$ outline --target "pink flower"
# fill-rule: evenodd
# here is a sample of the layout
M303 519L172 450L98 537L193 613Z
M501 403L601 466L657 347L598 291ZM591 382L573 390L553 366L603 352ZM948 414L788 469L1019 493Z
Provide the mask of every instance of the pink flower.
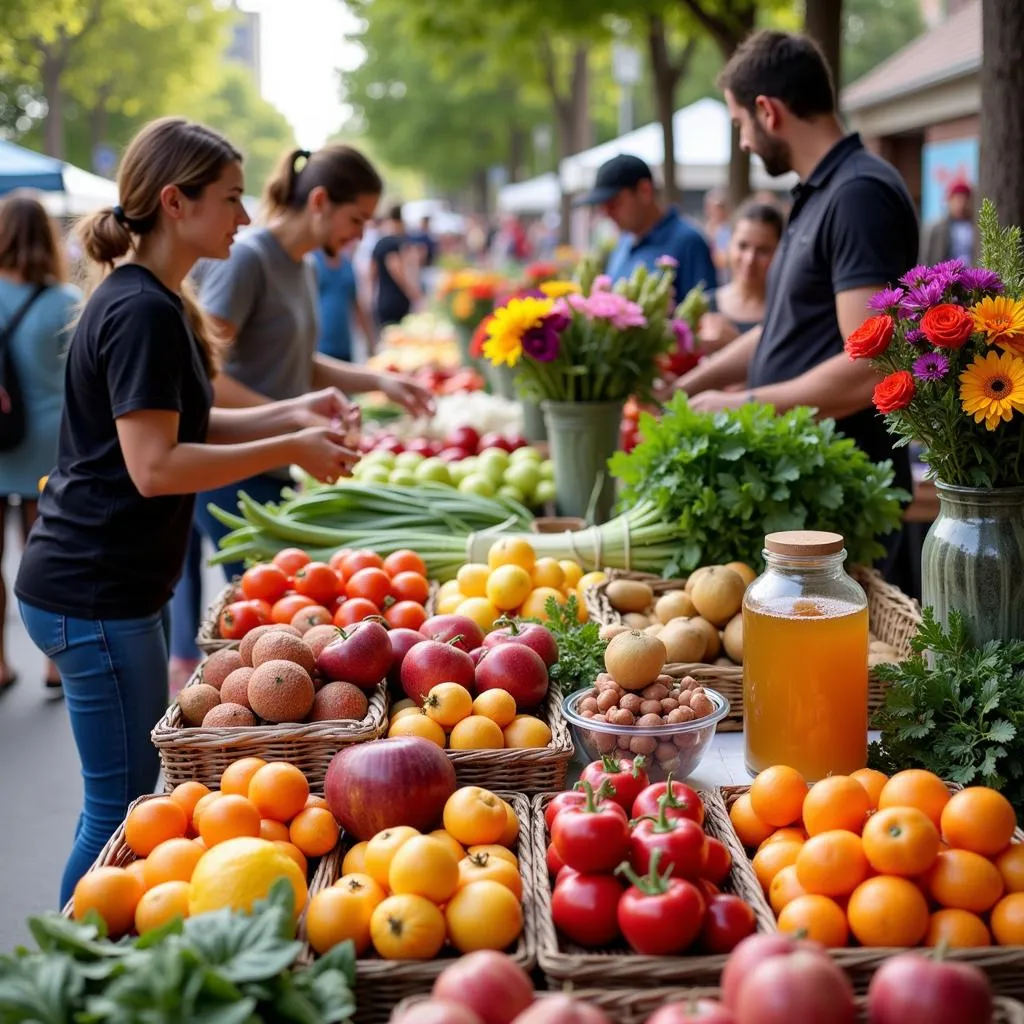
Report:
M612 279L607 274L601 274L596 277L592 286L592 292L605 291L610 291L613 285Z

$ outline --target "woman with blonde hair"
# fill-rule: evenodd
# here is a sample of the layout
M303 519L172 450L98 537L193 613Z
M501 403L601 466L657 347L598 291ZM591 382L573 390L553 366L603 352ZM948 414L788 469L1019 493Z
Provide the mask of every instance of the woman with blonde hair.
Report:
M15 446L0 452L0 560L3 555L7 511L15 498L19 506L22 536L26 539L36 517L39 481L51 471L56 455L64 386L64 353L68 340L67 331L81 293L67 282L66 263L56 229L42 205L31 196L14 193L0 202L0 347L9 353L24 410L24 434ZM4 634L7 600L6 585L0 575L0 693L17 678L7 661ZM60 697L62 685L55 665L47 663L46 686L49 694Z
M166 707L168 686L167 605L183 564L197 490L216 488L284 464L297 463L321 481L346 473L357 457L331 423L344 413L344 399L333 389L252 410L213 409L213 378L218 360L214 336L184 282L198 258L226 259L237 230L247 223L240 153L218 133L176 117L149 123L128 146L117 178L121 205L86 218L79 228L82 247L101 280L90 296L69 345L66 395L56 465L43 491L15 587L30 638L60 669L84 780L84 807L62 883L61 902L72 896L75 885L124 816L130 801L155 787L160 765L148 734Z

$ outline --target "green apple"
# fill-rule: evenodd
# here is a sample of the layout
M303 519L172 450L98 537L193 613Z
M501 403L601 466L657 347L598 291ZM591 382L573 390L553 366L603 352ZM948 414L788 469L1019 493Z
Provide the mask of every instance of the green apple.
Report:
M497 487L501 484L509 466L507 453L497 449L487 449L478 456L476 471L491 480Z
M536 505L542 505L554 501L556 496L556 488L553 480L541 480L538 484L533 494L533 500Z
M456 462L450 463L449 468L452 480L456 485L467 476L476 471L477 465L477 458L474 456Z
M526 500L526 495L518 488L507 483L499 487L497 494L501 497L503 497L519 503L524 504Z
M505 474L504 483L528 495L532 493L541 479L540 467L530 460L520 460L520 462L509 466Z
M375 450L364 455L362 461L372 465L377 465L382 466L389 470L394 469L396 456L391 452L380 450Z
M399 467L392 471L390 475L389 482L393 485L412 487L418 483L415 473L412 469Z
M451 485L452 482L448 464L436 456L426 459L417 466L414 472L417 480L423 482L431 481Z
M510 454L510 463L515 464L522 462L542 462L542 457L540 451L533 447L528 446L516 449Z
M540 467L540 476L542 480L553 481L554 479L554 465L552 460L548 459L541 462Z
M487 497L492 497L495 493L496 487L489 478L482 474L478 473L471 473L463 478L458 486L459 491L466 493L471 493Z
M372 465L360 477L361 482L386 484L390 482L390 472L384 465Z
M406 451L396 455L394 464L396 469L410 470L414 470L425 460L425 456L418 452Z

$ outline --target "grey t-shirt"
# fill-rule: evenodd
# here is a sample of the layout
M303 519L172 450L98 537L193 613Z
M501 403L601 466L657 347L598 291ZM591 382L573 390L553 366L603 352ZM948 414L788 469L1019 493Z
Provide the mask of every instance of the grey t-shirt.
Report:
M226 354L223 372L270 399L283 401L312 391L313 362L319 329L315 270L310 260L293 260L268 228L255 228L237 239L225 261L205 261L196 269L200 302L207 312L237 327L237 337Z

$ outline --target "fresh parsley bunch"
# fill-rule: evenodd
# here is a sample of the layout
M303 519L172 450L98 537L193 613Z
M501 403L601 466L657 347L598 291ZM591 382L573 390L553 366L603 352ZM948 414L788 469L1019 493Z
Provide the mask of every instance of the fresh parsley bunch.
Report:
M888 773L908 768L926 768L944 779L967 785L984 785L1001 791L1017 810L1019 819L1024 813L1024 641L992 642L976 648L960 613L952 611L947 631L937 622L932 608L925 608L919 632L911 642L914 656L901 664L876 666L877 676L889 685L883 707L876 713L873 726L881 730L880 740L872 745L870 755L873 765Z
M556 639L559 655L558 660L549 671L550 680L565 696L592 683L597 675L604 670L604 653L608 643L600 638L600 625L594 621L580 622L578 597L571 594L565 604L559 604L554 597L548 597L545 608L547 619L543 623Z
M639 421L642 440L630 453L618 452L610 461L611 472L624 484L620 505L627 508L641 501L654 502L683 535L675 559L663 569L666 576L683 575L699 566L739 560L760 566L764 536L775 531L809 529L833 531L843 536L852 562L869 565L885 553L879 538L900 527L902 502L909 501L911 495L894 487L891 462L873 463L853 441L840 435L833 420L816 421L814 410L801 406L778 416L771 406L749 403L736 410L708 413L691 409L685 395L677 393L658 418L644 413Z

